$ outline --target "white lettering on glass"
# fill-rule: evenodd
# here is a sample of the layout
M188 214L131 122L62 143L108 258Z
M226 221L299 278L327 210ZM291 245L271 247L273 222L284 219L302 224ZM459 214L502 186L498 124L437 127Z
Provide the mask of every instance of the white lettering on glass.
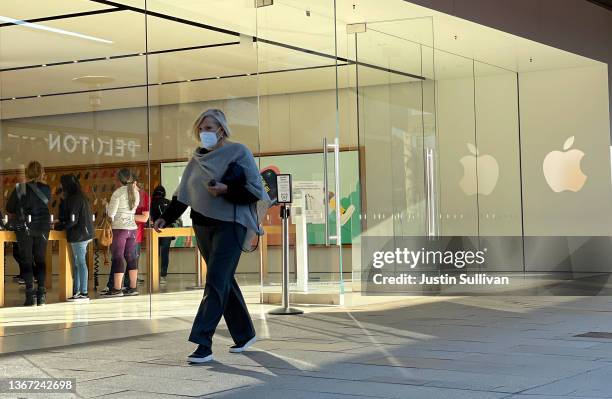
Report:
M127 156L132 158L136 156L137 149L141 147L138 140L121 138L101 137L92 137L84 135L80 135L64 134L51 131L48 135L48 147L50 151L61 153L63 152L72 154L78 151L83 155L89 154L123 158Z

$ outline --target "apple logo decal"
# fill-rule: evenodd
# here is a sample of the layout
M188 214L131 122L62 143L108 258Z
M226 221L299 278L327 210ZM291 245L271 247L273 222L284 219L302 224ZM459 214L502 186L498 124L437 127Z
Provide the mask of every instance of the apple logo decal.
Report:
M461 158L460 161L464 169L464 174L459 184L463 192L469 196L476 194L489 195L495 189L499 176L499 166L497 161L492 155L480 155L478 150L472 143L467 143L467 147L471 154Z
M565 142L563 146L563 151L553 151L547 154L543 162L543 172L546 180L551 189L555 192L569 191L576 192L580 190L586 182L587 176L582 172L580 163L585 154L581 151L577 149L570 149L574 142L574 136L570 136Z

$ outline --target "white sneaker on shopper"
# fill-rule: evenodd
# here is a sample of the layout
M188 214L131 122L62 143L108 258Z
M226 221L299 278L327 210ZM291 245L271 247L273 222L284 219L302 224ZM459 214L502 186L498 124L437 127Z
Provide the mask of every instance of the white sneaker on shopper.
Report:
M79 302L86 302L90 300L90 299L87 294L80 293L77 298L76 301Z
M229 350L230 353L241 353L245 351L257 341L257 337L254 335L251 339L243 343L240 343L232 346Z
M161 277L160 278L160 284L163 285L167 284L167 278L163 276Z

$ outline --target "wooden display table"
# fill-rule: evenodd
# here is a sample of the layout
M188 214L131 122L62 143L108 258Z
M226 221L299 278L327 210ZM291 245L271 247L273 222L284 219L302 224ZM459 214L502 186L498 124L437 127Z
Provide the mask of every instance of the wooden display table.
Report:
M150 228L146 229L145 234L147 242L152 244L148 246L147 255L147 262L149 269L149 280L151 289L150 292L155 293L159 292L160 269L159 266L159 237L190 237L194 235L193 227L178 227L176 228L164 228L161 232L157 233L154 229ZM195 250L195 267L196 275L200 266L202 275L205 276L206 272L206 264L196 245ZM198 256L200 256L200 262L198 262Z
M59 241L59 272L60 276L59 283L60 287L59 292L60 301L64 301L72 295L72 287L71 258L65 232L52 230L49 235L49 241ZM4 260L5 242L16 242L16 236L14 232L10 231L0 231L0 307L4 307L4 283L5 269ZM52 287L52 245L47 245L46 262L47 266L46 271L46 281L45 285L48 289Z
M165 228L159 234L152 229L145 229L145 235L147 244L147 261L148 279L147 283L150 293L159 293L159 279L160 275L159 258L159 237L194 236L192 227L181 227L179 228ZM59 245L58 255L59 259L59 301L66 301L72 294L73 281L72 274L72 256L69 243L67 241L65 231L59 231L51 230L48 241L58 241ZM9 231L0 231L0 307L4 307L4 279L5 275L4 254L6 242L16 242L15 232ZM46 286L49 290L52 286L52 245L48 245L46 257ZM199 252L196 247L196 273L199 266L203 276L206 272L206 264L203 258L198 263ZM93 279L93 244L89 244L89 277ZM96 238L100 238L101 230L97 229Z

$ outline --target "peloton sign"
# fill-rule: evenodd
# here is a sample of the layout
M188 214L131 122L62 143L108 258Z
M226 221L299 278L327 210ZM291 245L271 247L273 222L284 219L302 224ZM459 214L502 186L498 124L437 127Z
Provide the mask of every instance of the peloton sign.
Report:
M54 152L71 154L94 155L123 158L124 157L135 158L136 152L140 147L139 140L113 137L109 137L99 136L93 137L89 135L54 132L49 132L47 141L49 151Z

